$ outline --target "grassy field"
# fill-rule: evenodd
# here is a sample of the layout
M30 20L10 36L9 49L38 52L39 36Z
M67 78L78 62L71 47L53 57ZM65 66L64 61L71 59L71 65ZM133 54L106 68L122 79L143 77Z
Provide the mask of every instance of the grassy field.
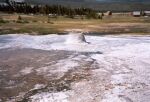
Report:
M84 19L78 18L74 19L62 17L53 18L49 18L49 21L47 16L39 15L34 15L14 14L8 14L0 13L0 19L1 17L0 24L0 34L9 34L22 33L26 33L35 35L39 34L43 35L43 34L62 33L66 33L68 30L73 29L81 29L86 32L96 33L103 34L150 34L150 17L134 17L127 15L115 15L115 14L111 16L104 16L102 20L98 19ZM21 20L18 20L19 15L21 16Z

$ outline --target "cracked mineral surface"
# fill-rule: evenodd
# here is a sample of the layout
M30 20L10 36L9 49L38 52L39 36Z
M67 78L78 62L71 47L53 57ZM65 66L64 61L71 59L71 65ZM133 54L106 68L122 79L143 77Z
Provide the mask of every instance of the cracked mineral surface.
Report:
M69 35L52 35L36 36L16 34L8 35L1 35L0 38L0 102L149 102L150 98L150 36L127 36L123 35L115 36L85 36L86 42L88 43L66 43L66 39Z

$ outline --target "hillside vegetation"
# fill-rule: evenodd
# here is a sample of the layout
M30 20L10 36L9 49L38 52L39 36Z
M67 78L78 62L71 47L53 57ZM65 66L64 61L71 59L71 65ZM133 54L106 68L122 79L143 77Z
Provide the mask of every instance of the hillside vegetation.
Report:
M91 2L92 1L88 2L90 1L82 2L83 1L78 2L75 2L75 0L74 1L58 0L52 1L54 0L26 0L27 3L32 4L44 4L49 5L58 4L56 5L60 4L68 7L78 8L79 7L93 8L101 11L112 11L117 12L130 11L145 10L150 10L150 2L147 1L147 2L143 1L143 0L139 2L126 2L123 0L123 2L93 2L95 1Z

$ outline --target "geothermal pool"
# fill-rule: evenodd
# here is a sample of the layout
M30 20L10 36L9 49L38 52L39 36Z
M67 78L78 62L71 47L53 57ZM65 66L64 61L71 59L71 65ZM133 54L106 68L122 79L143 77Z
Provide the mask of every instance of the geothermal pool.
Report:
M59 35L55 34L49 35L36 36L16 34L8 35L1 35L0 38L0 102L14 102L18 101L33 102L149 102L150 98L150 36L127 36L123 35L117 36L85 36L85 39L81 40L80 37L70 38L69 35Z

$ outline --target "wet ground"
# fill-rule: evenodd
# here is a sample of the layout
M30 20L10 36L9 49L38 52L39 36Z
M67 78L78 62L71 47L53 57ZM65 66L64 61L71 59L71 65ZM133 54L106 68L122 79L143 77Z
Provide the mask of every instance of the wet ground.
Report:
M95 36L86 36L87 44L66 44L64 43L66 35L59 36L57 35L41 36L10 35L6 36L1 36L0 39L0 101L5 102L149 102L150 98L150 43L150 37L116 36L97 37Z
M1 49L0 52L0 96L1 100L6 101L6 100L17 101L21 101L28 100L29 97L39 92L50 92L48 91L54 92L66 90L71 90L71 83L85 79L87 79L90 74L89 72L90 68L90 66L93 62L93 61L81 63L82 65L78 66L79 65L72 65L73 68L70 69L66 67L66 69L62 68L63 69L57 69L57 66L54 65L60 62L58 61L62 61L62 66L58 66L61 67L65 67L63 60L65 61L68 57L74 58L79 55L77 52L61 51L52 50L52 51L37 50L33 49ZM42 86L42 88L38 89L33 88L37 85ZM18 94L23 94L23 97L21 96L16 99L15 95L16 96L20 95ZM67 64L74 64L73 61L68 61ZM89 53L85 53L81 52L83 53L79 53L83 55L87 55ZM83 69L79 67L83 66Z

